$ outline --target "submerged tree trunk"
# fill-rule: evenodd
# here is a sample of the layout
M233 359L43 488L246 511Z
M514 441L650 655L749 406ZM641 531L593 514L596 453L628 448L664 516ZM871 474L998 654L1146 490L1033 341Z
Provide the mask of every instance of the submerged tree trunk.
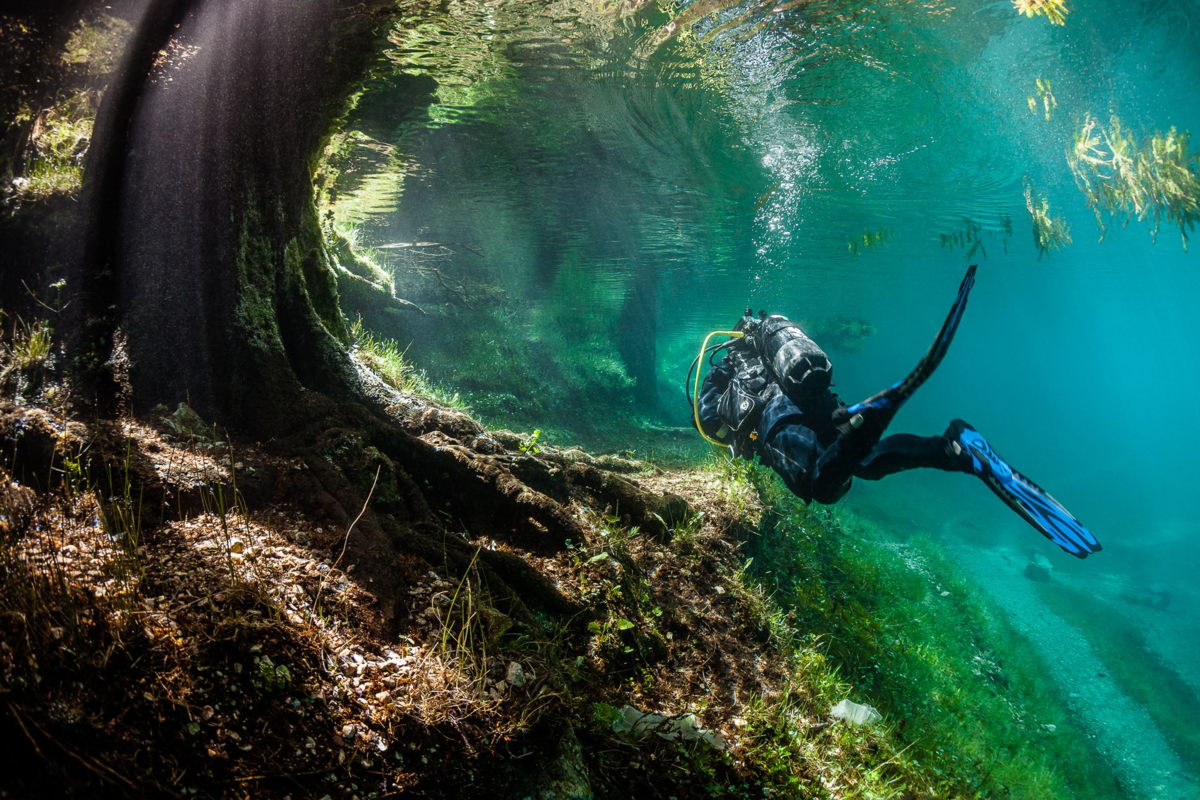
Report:
M618 336L619 350L629 375L635 381L634 394L638 401L654 411L658 406L656 363L657 312L658 304L658 275L652 267L641 267L635 274L633 285L626 299L620 316Z
M308 389L346 391L357 385L343 347L348 335L338 307L336 281L316 218L311 181L315 161L353 81L361 77L378 39L370 30L383 21L385 3L353 3L341 0L155 0L146 3L123 61L102 106L87 167L84 201L90 224L83 253L83 284L91 288L80 310L124 332L136 404L142 408L188 401L204 415L266 434L288 427L288 416Z

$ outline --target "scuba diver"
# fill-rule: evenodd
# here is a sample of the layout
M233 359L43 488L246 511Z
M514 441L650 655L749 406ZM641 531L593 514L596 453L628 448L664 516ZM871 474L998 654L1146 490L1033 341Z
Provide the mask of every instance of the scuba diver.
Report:
M800 328L783 316L760 313L756 319L748 308L734 330L709 333L692 368L697 370L694 398L689 369L687 391L695 425L705 439L751 461L755 457L778 473L790 490L807 502L834 504L848 492L854 477L873 481L898 472L921 467L974 474L1033 527L1071 555L1083 558L1102 549L1096 538L1055 499L1011 467L991 447L980 433L962 420L954 420L942 436L924 437L908 434L883 435L894 415L940 364L954 337L975 279L976 265L969 267L947 319L924 358L905 379L858 404L847 406L831 390L832 367L825 353ZM700 386L701 361L707 353L711 361L722 350L727 354L711 368ZM709 347L708 341L717 334L733 337L730 341Z

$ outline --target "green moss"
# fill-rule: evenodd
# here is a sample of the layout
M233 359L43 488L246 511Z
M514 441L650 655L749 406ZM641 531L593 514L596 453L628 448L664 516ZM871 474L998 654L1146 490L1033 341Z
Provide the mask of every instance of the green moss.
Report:
M275 281L275 254L255 206L248 203L249 211L244 215L239 241L239 250L236 261L238 280L237 304L234 315L237 339L265 353L282 354L284 350L278 324L274 300L276 290Z
M83 65L92 77L108 74L113 69L125 43L132 32L132 26L124 20L105 14L100 14L93 21L83 20L71 31L62 60L65 65Z
M334 222L331 217L329 221L324 227L325 237L340 266L353 274L385 289L389 295L395 297L395 282L393 274L383 264L383 259L379 251L364 245L360 226L351 222Z
M321 237L315 233L316 228L315 224L303 226L303 243L297 238L290 240L284 251L285 287L297 295L291 300L301 308L310 309L315 314L318 327L343 344L349 344L350 334L340 307L336 275Z

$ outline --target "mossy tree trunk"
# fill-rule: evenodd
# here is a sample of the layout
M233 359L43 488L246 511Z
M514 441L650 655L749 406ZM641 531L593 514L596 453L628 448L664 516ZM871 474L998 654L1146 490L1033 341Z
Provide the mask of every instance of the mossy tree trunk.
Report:
M136 404L143 409L187 400L205 416L266 434L288 427L290 414L308 390L345 392L357 385L344 350L348 334L339 309L335 275L320 232L313 199L312 174L323 143L352 86L370 62L378 38L371 30L385 21L389 4L325 0L150 0L136 17L135 32L100 111L85 174L84 201L88 222L77 285L86 289L79 322L102 358L107 326L124 332Z

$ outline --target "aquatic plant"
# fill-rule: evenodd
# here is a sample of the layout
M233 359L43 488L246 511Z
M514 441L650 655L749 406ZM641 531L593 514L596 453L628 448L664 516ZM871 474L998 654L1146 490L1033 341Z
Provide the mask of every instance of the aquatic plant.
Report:
M1013 0L1013 4L1016 10L1027 17L1044 16L1054 25L1064 25L1068 11L1065 0Z
M1057 108L1057 102L1052 90L1051 84L1048 79L1036 78L1037 96L1037 100L1032 94L1026 99L1031 113L1038 114L1038 99L1040 99L1046 121L1050 121L1051 117L1051 110Z
M983 235L985 231L982 224L969 217L962 217L962 229L950 234L939 234L940 246L953 252L956 247L964 247L964 260L972 260L979 252L987 259L987 254L983 242ZM998 230L1002 237L1005 252L1007 253L1007 244L1012 232L1011 218L1006 215L1001 215ZM986 230L989 236L993 235L993 230Z
M13 152L14 193L20 198L37 201L56 195L73 194L81 189L83 159L92 137L92 130L104 85L105 76L112 72L132 29L126 21L100 13L94 20L80 22L68 35L64 47L37 82L56 87L29 96L18 106L10 124L16 146Z
M851 238L848 244L848 248L852 259L856 259L863 249L873 249L881 247L887 243L891 234L887 228L881 228L874 231L865 231L858 236Z
M517 448L526 455L537 455L541 450L538 443L542 434L541 429L535 429L531 435L521 440Z
M100 14L93 22L81 21L70 33L62 59L65 65L80 65L86 68L90 76L100 76L109 73L114 67L125 43L132 32L132 26L124 20L107 14Z
M1085 117L1068 154L1068 163L1079 187L1096 217L1103 239L1107 232L1107 219L1121 218L1122 228L1132 220L1152 220L1151 238L1155 242L1163 221L1179 226L1184 250L1188 245L1188 233L1200 219L1200 154L1190 150L1189 132L1180 133L1173 127L1166 132L1157 131L1138 142L1114 114L1107 128L1089 113Z
M1034 242L1038 252L1039 261L1045 253L1058 250L1072 242L1069 225L1062 216L1052 216L1049 201L1039 193L1032 181L1026 178L1024 183L1026 204L1032 220Z

